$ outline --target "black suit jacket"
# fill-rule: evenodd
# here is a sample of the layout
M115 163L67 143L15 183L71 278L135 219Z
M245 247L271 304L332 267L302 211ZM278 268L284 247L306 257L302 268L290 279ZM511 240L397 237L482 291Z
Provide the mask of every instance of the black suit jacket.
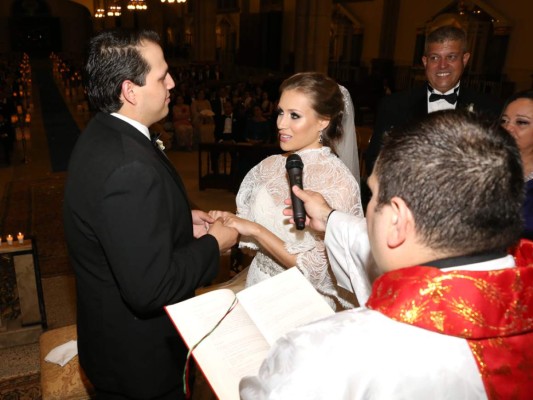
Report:
M378 108L374 129L368 148L365 154L365 163L367 175L370 175L381 147L384 133L395 126L400 126L410 121L424 116L428 114L427 97L427 89L425 84L405 91L395 93L391 95L383 97ZM481 94L461 86L459 93L456 109L469 109L472 104L473 111L480 114L484 114L489 118L497 119L501 112L502 104L496 99L489 95Z
M218 142L221 140L233 140L237 142L241 142L244 141L244 122L234 111L231 116L232 126L232 130L231 135L224 134L224 128L225 124L226 116L225 114L221 115L217 115L214 117L215 123L215 128L214 133L215 137L215 141Z
M224 112L224 107L223 107L221 98L217 95L214 99L210 100L210 101L213 113L214 111L215 116L219 116L223 114ZM226 99L225 97L224 102L229 101L230 101L227 97Z
M164 154L155 149L147 138L131 125L111 115L98 113L79 138L70 160L64 205L64 227L69 250L76 276L78 309L77 313L79 360L92 383L100 390L120 393L132 398L146 399L156 397L182 385L182 375L186 350L175 329L164 311L163 306L190 298L197 286L210 282L218 271L219 251L216 239L208 234L197 240L193 236L191 210L181 179Z

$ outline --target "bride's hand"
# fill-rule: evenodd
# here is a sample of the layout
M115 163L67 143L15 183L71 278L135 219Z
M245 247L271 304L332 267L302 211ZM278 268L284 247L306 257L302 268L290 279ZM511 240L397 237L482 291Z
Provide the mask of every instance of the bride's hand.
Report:
M235 216L233 213L226 211L214 210L212 210L208 212L209 216L210 216L215 220L219 218L225 219L226 217Z
M238 217L230 213L227 214L230 214L223 218L223 222L225 226L231 227L237 230L240 234L244 236L255 237L259 234L259 230L260 226L257 224L248 220Z

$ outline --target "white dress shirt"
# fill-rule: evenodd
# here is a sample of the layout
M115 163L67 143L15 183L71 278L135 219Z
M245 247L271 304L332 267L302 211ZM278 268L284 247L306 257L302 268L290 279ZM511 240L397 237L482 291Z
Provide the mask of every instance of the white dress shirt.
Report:
M134 127L150 140L152 140L151 139L148 127L145 126L139 122L130 118L125 116L118 113L112 113L110 114L128 123Z
M427 94L428 114L438 111L445 110L456 109L457 101L453 104L449 103L446 99L441 99L431 102L429 101L429 97L432 93L428 89ZM445 95L452 94L457 88L457 93L458 95L460 90L459 85L460 83L458 82L455 87L451 89L444 93L441 92L433 88L433 92L437 94L441 94Z

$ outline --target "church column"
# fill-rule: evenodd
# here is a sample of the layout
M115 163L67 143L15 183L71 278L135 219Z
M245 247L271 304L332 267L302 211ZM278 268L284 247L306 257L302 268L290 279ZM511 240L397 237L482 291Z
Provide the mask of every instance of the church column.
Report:
M193 2L194 27L193 50L192 59L195 61L216 61L216 31L215 33L217 4L216 0L202 0Z
M394 60L394 55L395 43L401 0L383 0L383 9L381 25L380 41L379 54L380 58L385 59Z
M372 74L377 79L386 79L390 83L394 81L394 55L396 40L396 34L398 23L401 1L402 0L383 0L383 8L381 22L380 42L379 51L379 58L372 60Z
M326 73L328 69L330 28L332 8L332 0L298 0L296 5L295 36L295 71L316 71Z

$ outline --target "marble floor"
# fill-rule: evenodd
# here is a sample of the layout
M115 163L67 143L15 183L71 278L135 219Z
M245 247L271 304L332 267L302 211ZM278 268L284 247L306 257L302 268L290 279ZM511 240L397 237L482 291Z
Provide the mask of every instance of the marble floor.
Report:
M12 164L8 166L0 166L0 199L4 195L5 187L7 183L13 180L30 179L52 176L47 140L43 125L38 91L34 87L32 100L33 104L31 130L31 137L26 156L27 162L23 162L22 149L17 144ZM201 209L208 210L212 209L235 210L235 197L232 192L220 189L206 189L200 192L198 184L198 153L168 150L167 154L180 174L187 189L191 202ZM74 277L70 275L60 276L42 279L45 307L49 329L61 327L75 322L76 315L75 304L75 290ZM38 342L29 344L0 349L0 382L10 378L39 373L39 353ZM81 130L89 119L88 113L76 109L77 102L65 96L65 101Z

